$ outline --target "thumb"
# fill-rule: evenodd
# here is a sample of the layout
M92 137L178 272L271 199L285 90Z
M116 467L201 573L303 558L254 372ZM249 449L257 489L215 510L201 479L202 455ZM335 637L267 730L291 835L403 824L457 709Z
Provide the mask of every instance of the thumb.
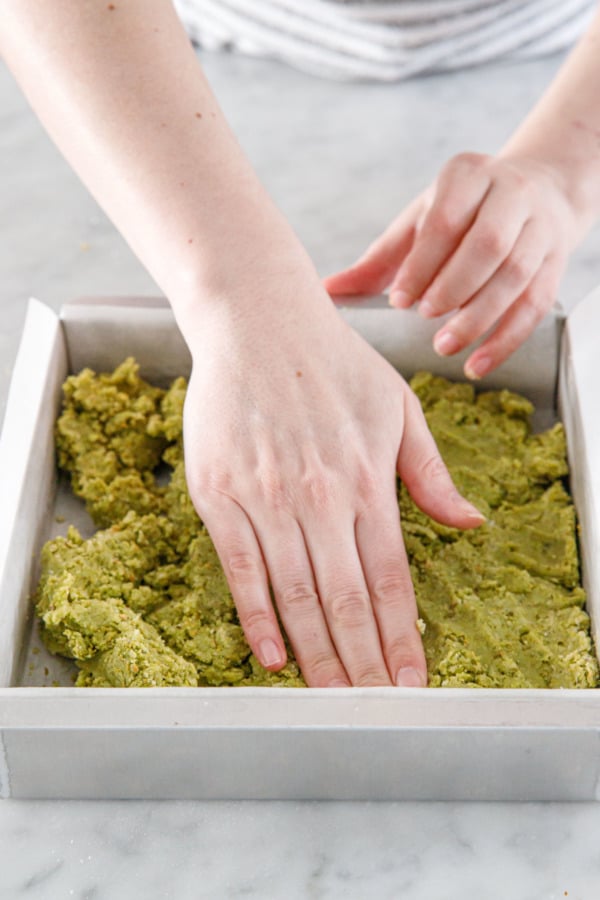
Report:
M422 199L418 196L388 227L369 247L363 255L350 267L324 279L324 286L331 296L338 296L343 294L362 295L380 293L391 283L396 272L411 249L414 240Z
M372 261L362 258L349 268L329 276L323 280L324 287L333 298L345 295L363 295L376 294L382 292L392 280L395 272L395 266L390 272L382 267L378 258Z
M410 495L418 507L438 522L457 528L468 529L482 525L486 517L458 492L436 445L428 426L419 401L413 391L407 390L405 397L405 417L404 432L397 462L397 470Z

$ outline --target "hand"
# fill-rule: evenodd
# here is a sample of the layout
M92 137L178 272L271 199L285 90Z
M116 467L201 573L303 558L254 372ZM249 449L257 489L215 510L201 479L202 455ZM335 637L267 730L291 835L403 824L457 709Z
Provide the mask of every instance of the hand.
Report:
M555 168L526 157L499 158L476 154L460 154L446 165L436 182L399 215L353 267L325 280L325 286L332 295L377 293L389 286L391 305L405 309L418 302L421 315L431 318L454 312L434 337L434 347L440 355L456 354L494 328L464 364L467 377L482 377L503 362L530 334L552 305L569 255L581 235L576 216Z
M483 517L456 492L425 422L418 400L395 370L342 321L315 275L290 284L274 298L240 297L238 306L216 302L188 341L194 360L184 415L187 476L191 496L216 545L251 649L266 668L276 670L285 665L286 653L269 590L270 583L277 609L308 686L383 685L427 685L426 665L416 621L418 615L401 533L395 483L397 470L418 505L441 522L466 529L481 524Z

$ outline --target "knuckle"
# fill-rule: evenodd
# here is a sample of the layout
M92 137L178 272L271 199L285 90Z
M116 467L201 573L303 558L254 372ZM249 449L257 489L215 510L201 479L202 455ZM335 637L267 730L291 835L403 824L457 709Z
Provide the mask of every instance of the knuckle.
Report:
M365 464L359 465L355 493L361 505L368 508L377 503L381 493L379 485L379 479L375 474L372 466Z
M463 301L455 296L454 293L442 285L438 288L434 289L427 293L426 299L431 306L435 313L439 315L460 307Z
M323 510L327 510L331 505L334 498L335 490L334 481L330 474L323 469L305 474L300 481L300 488L305 502L312 508L318 511Z
M428 457L421 461L420 467L421 473L421 477L426 481L437 481L441 479L446 479L448 475L447 469L440 455L436 453L432 453Z
M479 167L485 164L487 157L483 154L465 151L454 155L447 163L447 169L451 171L457 169L470 171L474 168Z
M251 644L257 641L267 633L272 633L272 623L268 614L264 609L258 608L251 608L246 610L240 620L249 643Z
M352 678L353 685L358 687L389 686L392 682L388 675L379 668L372 666L365 666Z
M407 667L411 667L418 668L422 652L420 647L421 639L416 628L414 630L414 636L409 637L408 635L400 636L390 639L386 646L386 657L396 669Z
M476 167L481 166L481 158L479 154L468 152L462 152L450 158L441 169L439 181L442 183L449 183L453 182L455 178L459 178L470 175Z
M313 586L304 582L298 582L284 586L278 594L278 605L282 613L296 613L309 612L315 609L318 605L318 597Z
M509 340L510 352L512 353L543 319L547 312L547 308L539 297L531 297L528 301L522 308L522 312L521 319L517 327L513 329Z
M534 298L533 305L537 315L536 324L543 318L552 306L556 298L554 292L541 292Z
M513 190L517 190L523 192L533 199L536 197L537 189L537 184L532 184L528 175L522 171L512 163L505 160L501 170L502 178Z
M290 502L290 493L288 483L284 480L279 472L273 469L269 469L261 473L258 479L259 489L263 497L271 508L280 509L289 507Z
M370 605L370 600L365 591L358 588L349 588L339 590L328 597L328 603L331 617L334 624L342 628L358 628L364 625L368 617Z
M525 333L530 333L543 318L554 301L554 296L548 291L537 290L531 285L522 295L515 307L515 313L508 327L499 332L497 340L504 338L504 343L511 346L511 351L519 345Z
M495 259L500 257L504 257L507 251L506 240L498 229L492 226L486 225L480 225L477 229L475 237L475 250L476 254Z
M382 574L374 581L371 592L372 599L374 603L381 607L399 606L407 597L413 597L412 583L408 571L405 575L401 572L395 571Z
M532 269L530 261L525 257L510 256L504 264L504 274L509 284L519 286L523 284L532 273Z
M196 492L204 501L208 502L220 499L223 496L229 496L232 494L233 482L233 475L230 470L220 467L208 467L196 468L190 467L186 474L191 492Z
M345 674L341 671L339 662L333 653L327 653L323 651L314 654L305 660L302 668L306 675L307 681L311 687L315 687L328 686L333 679L340 679L345 680Z
M428 221L429 227L432 232L437 235L445 235L454 233L459 227L460 223L460 212L451 205L447 203L437 202L432 208L429 214Z
M224 567L229 581L234 585L245 585L255 580L259 574L261 567L259 561L254 554L241 550L225 552L225 563Z

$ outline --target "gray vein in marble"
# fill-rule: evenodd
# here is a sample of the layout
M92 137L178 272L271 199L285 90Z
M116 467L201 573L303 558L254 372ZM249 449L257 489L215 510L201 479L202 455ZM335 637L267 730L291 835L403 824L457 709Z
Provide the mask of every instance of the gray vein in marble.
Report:
M48 883L52 881L52 876L61 870L65 863L64 859L60 859L49 863L46 867L38 870L24 883L24 890L29 891L43 884L45 890L52 890Z

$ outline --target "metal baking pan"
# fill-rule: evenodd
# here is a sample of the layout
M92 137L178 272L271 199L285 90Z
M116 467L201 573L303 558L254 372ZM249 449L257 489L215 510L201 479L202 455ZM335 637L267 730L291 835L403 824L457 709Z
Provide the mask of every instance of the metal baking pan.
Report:
M72 687L72 667L46 654L38 639L30 598L37 576L37 561L43 540L58 532L57 513L86 529L80 506L57 479L52 433L64 377L86 365L105 371L132 353L141 363L143 376L163 382L190 371L189 355L167 306L160 299L91 299L65 305L60 318L41 303L31 301L13 377L0 444L0 796L26 798L368 799L587 800L600 796L600 691L364 688L335 689L235 688L84 689ZM600 408L595 395L600 376L597 336L600 332L600 291L582 301L567 319L556 309L524 346L483 385L523 391L538 405L540 424L546 425L559 414L567 432L573 494L580 521L583 572L596 647L600 636ZM412 312L391 311L383 300L342 307L341 314L407 376L424 367L460 379L462 359L440 359L430 348L435 325Z

